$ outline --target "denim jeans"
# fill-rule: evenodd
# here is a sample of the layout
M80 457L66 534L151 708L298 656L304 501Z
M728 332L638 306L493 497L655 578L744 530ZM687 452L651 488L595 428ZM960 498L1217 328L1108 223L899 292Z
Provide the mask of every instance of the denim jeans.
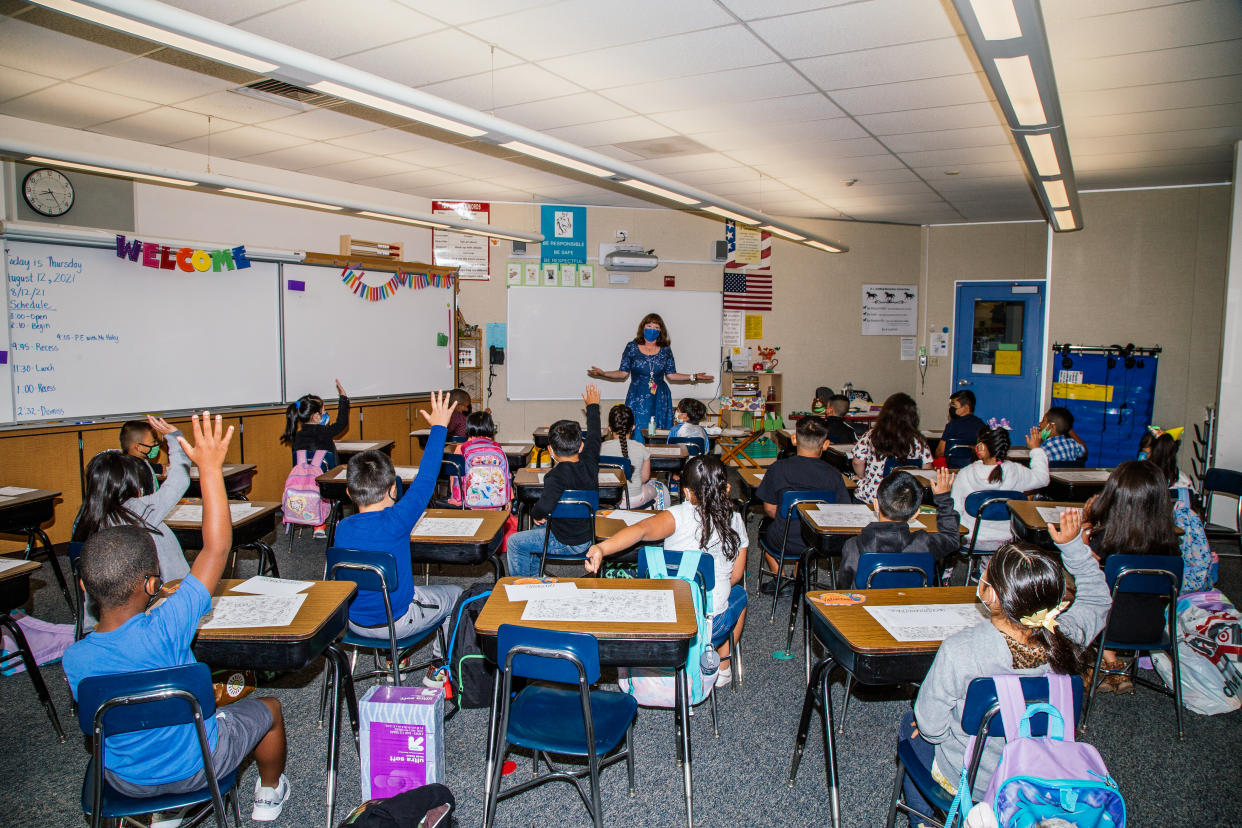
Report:
M509 576L535 576L539 574L539 564L545 536L548 532L547 524L512 534L507 541L507 570ZM559 541L553 533L548 539L548 553L555 555L584 554L590 546L589 542L576 545L567 545Z

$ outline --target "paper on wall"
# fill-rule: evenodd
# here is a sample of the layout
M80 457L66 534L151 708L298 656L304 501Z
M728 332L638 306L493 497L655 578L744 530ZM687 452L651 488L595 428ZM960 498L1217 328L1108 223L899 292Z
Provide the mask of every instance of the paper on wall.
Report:
M900 337L900 359L904 361L914 360L916 355L915 336Z
M739 310L723 310L722 315L722 345L726 348L741 347L743 340L743 312Z
M891 606L864 605L864 609L898 642L940 641L960 631L977 625L987 617L982 604L973 602L968 604L938 604Z

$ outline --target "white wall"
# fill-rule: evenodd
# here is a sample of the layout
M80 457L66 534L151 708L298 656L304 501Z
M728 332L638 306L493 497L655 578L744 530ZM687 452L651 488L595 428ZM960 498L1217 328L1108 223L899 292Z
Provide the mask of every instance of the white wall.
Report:
M1235 145L1235 167L1226 294L1225 321L1222 345L1216 466L1242 471L1242 187L1238 187L1239 175L1242 171L1242 141ZM1212 521L1231 526L1236 513L1234 501L1222 498L1214 504Z

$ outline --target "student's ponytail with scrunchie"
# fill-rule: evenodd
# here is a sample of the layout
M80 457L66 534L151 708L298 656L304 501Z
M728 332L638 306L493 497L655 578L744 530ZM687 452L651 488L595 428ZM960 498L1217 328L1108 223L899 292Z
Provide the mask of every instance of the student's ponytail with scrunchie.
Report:
M1070 675L1080 672L1083 651L1059 629L1057 618L1070 604L1064 599L1065 583L1060 560L1047 551L1028 543L1014 543L1001 546L989 561L983 580L990 584L1006 618L1028 632L1028 644L1044 649L1053 672Z
M991 456L998 461L987 480L992 483L1001 483L1003 476L1003 463L1006 462L1011 443L1008 430L1002 426L990 427L985 426L978 431L977 442L986 446Z
M628 437L632 433L635 422L634 414L628 405L618 404L611 408L608 420L610 429L619 442L622 456L628 459Z

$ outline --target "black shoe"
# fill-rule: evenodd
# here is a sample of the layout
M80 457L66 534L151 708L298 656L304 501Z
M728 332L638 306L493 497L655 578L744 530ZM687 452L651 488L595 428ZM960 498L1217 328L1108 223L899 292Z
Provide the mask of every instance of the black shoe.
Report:
M785 582L782 586L780 592L780 597L787 597L792 595L795 590L795 583L791 580Z

